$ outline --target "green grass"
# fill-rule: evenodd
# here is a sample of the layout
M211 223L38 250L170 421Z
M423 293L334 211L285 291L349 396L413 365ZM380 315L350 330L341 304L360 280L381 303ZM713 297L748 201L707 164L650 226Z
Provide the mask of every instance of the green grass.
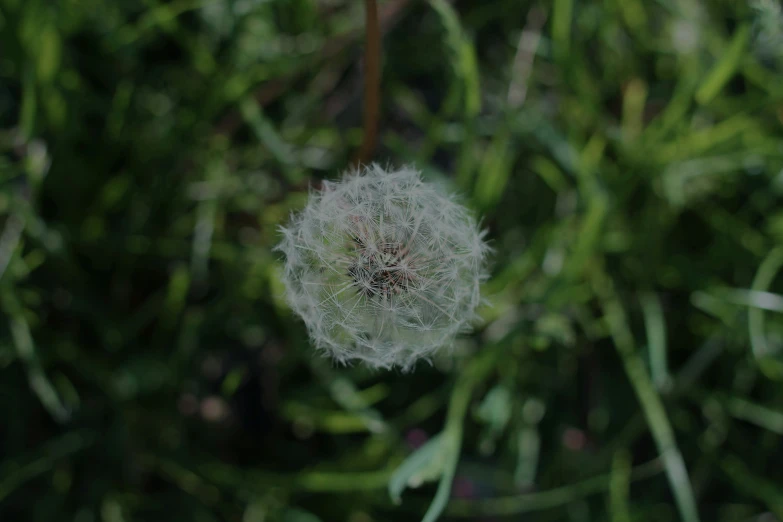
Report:
M394 165L414 162L429 180L445 182L483 217L494 251L479 330L410 374L335 367L313 351L304 329L282 299L277 227L306 202L308 190L346 170L362 143L363 2L351 0L140 0L0 0L0 520L104 522L168 520L266 522L457 520L741 522L783 520L780 437L783 432L783 75L782 20L770 2L631 0L529 2L522 0L380 0L383 39L379 139L373 160Z

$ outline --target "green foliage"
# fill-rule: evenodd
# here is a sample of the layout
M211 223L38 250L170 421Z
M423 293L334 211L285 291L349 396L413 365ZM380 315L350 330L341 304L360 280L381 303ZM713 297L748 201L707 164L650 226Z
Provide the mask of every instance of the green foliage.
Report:
M0 520L105 522L158 520L271 522L443 520L695 521L783 520L780 438L783 428L783 63L775 40L783 23L774 2L676 1L381 0L383 50L379 163L415 163L428 179L452 184L483 217L494 251L482 329L410 374L337 367L318 357L282 297L277 229L323 180L339 176L360 144L363 4L352 0L0 0Z

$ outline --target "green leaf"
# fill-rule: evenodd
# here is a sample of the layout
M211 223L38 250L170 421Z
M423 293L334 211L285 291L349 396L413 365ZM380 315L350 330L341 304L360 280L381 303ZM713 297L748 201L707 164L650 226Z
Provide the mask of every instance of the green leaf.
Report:
M437 434L407 457L395 471L389 481L388 490L391 500L397 504L401 503L401 495L406 487L416 487L424 482L435 480L442 474L444 461L443 456L443 434Z

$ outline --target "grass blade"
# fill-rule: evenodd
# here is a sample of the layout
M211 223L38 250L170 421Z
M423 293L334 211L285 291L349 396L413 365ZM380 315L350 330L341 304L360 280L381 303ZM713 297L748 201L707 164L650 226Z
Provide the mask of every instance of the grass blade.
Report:
M665 411L661 398L647 372L643 360L637 351L624 309L615 295L608 278L604 277L596 282L596 288L602 300L602 305L611 336L625 368L629 380L638 398L654 440L662 459L681 519L685 522L698 522L699 518L695 499L684 461L676 442L672 428Z
M666 325L660 300L656 293L646 293L641 296L641 300L647 334L647 343L650 356L650 367L653 381L659 390L664 390L670 383L670 378L667 366Z

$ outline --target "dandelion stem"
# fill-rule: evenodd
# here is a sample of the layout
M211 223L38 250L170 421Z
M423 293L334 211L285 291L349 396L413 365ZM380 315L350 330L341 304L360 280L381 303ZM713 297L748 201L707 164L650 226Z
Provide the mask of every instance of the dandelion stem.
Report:
M366 26L365 31L364 83L363 143L354 161L355 165L367 164L371 159L376 146L379 116L380 90L380 31L377 4L376 0L365 0Z

